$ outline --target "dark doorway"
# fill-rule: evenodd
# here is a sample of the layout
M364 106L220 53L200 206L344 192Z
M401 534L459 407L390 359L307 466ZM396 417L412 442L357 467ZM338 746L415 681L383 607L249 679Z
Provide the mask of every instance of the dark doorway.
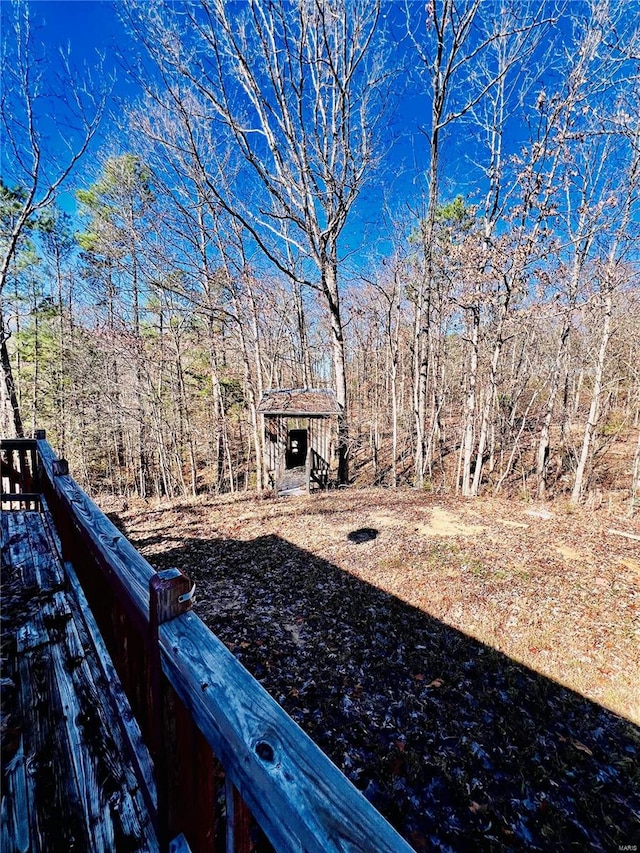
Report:
M296 429L288 431L285 465L286 469L304 466L306 462L307 451L308 447L308 433L306 429Z

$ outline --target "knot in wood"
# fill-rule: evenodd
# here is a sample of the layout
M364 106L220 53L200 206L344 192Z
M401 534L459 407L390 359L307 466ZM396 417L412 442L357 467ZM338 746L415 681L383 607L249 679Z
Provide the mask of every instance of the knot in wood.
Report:
M267 763L271 763L274 761L275 755L273 747L265 741L260 741L255 748L256 753L260 759Z

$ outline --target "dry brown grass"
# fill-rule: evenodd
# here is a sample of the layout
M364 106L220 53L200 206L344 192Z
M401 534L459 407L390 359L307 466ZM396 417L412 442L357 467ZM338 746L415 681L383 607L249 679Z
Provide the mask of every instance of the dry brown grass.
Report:
M573 509L564 503L542 507L515 500L485 498L475 501L427 496L411 490L362 489L341 491L287 499L267 498L247 495L152 505L135 504L119 514L133 540L149 558L191 538L248 541L273 534L413 606L640 725L640 543L607 532L613 527L638 535L639 523L599 510ZM375 540L360 545L347 540L348 532L367 527L379 531Z
M417 850L618 849L637 828L640 809L640 731L626 720L640 722L637 687L640 682L638 606L640 555L637 541L607 533L612 527L636 534L629 520L604 511L572 510L566 504L542 507L515 500L438 498L410 490L388 491L369 487L288 499L248 495L157 505L112 506L130 538L158 569L176 565L197 582L196 611L263 685Z

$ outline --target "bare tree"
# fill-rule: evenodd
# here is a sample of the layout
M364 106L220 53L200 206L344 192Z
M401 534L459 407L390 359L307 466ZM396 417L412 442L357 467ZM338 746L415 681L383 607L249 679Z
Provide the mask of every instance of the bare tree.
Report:
M137 155L125 154L114 157L107 157L102 163L97 181L87 188L77 192L81 213L88 229L78 237L86 260L92 259L94 267L101 267L107 272L105 284L108 292L108 299L117 299L123 310L119 321L128 329L130 356L136 370L132 389L134 402L132 416L136 424L136 448L134 464L137 493L142 497L147 497L148 468L146 432L146 400L149 390L148 377L144 376L144 337L142 333L145 302L149 296L148 266L143 255L145 245L151 242L154 229L154 195L150 171ZM114 380L117 384L117 362L114 362Z
M136 25L171 90L175 114L185 124L196 122L187 100L194 95L203 112L202 118L232 142L243 163L231 195L224 190L227 184L216 171L206 170L206 188L228 212L238 219L267 256L285 275L294 276L287 259L287 245L306 257L317 271L319 282L306 270L305 282L321 291L330 317L336 390L341 412L339 423L339 479L345 483L348 477L348 423L344 334L339 285L339 238L375 157L375 130L383 115L382 84L388 73L376 62L372 47L378 28L380 2L333 0L296 2L253 0L241 6L221 0L204 0L181 11L188 24L188 35L184 35L184 19L174 15L168 2L156 13L141 4Z
M451 97L451 91L465 67L466 48L473 22L480 4L479 0L466 0L459 9L454 2L447 0L440 4L432 3L426 9L427 20L414 16L413 8L407 5L407 28L430 87L431 104L429 128L426 132L429 156L427 209L422 228L425 257L424 272L419 278L415 296L414 335L414 412L416 435L415 486L422 487L425 470L425 429L429 367L429 341L430 303L433 284L433 262L432 249L439 195L441 139L444 128L453 121L454 115L447 110ZM425 35L417 35L423 27Z
M614 296L627 276L625 261L638 240L637 217L638 201L640 197L640 115L636 115L626 133L622 136L627 152L621 152L620 163L627 159L625 171L616 175L615 186L620 196L610 195L606 201L616 212L608 224L607 232L608 245L605 257L598 260L594 269L602 321L598 353L595 365L591 402L583 436L581 451L579 456L571 499L575 503L579 502L584 491L585 474L591 451L594 434L599 419L607 350L613 330L612 323ZM602 157L609 156L608 145Z
M553 418L567 356L574 315L580 300L584 271L592 255L599 231L597 212L605 199L611 126L606 133L594 128L593 117L609 113L616 99L616 83L621 93L628 91L631 80L627 79L628 53L637 37L636 26L627 19L621 7L615 8L606 3L589 3L576 12L574 20L573 48L570 55L565 51L564 67L559 69L556 88L541 88L536 103L537 122L532 123L532 138L529 146L526 195L530 209L538 212L541 225L549 217L556 222L556 252L561 261L556 280L561 285L556 302L559 324L556 350L549 374L548 385L536 455L536 468L538 497L544 497L547 485Z
M485 208L485 241L489 240L501 206L501 138L504 126L506 76L513 66L524 63L536 47L536 39L529 38L546 20L541 11L518 4L517 12L505 10L510 4L501 4L496 14L484 4L483 11L490 23L479 29L477 25L481 0L442 0L427 4L425 12L410 3L405 6L409 38L415 49L429 91L430 111L428 128L424 131L428 147L427 204L422 229L424 249L424 274L419 280L415 299L414 332L414 412L416 435L415 484L421 487L428 462L426 420L431 346L429 341L431 302L435 286L433 249L435 242L436 214L440 203L441 157L444 134L456 123L471 114L497 86L497 91L492 95L493 115L489 188ZM499 62L485 61L486 51L493 48ZM465 443L470 443L471 433L467 429ZM484 63L484 73L478 73L478 68ZM476 399L472 390L468 400Z
M90 78L81 83L71 67L68 55L61 52L55 63L48 61L34 36L28 3L2 3L3 32L0 91L0 124L3 141L3 183L19 190L19 202L2 234L0 253L0 295L4 288L23 235L36 218L50 203L85 153L97 131L105 106L108 90L104 76L99 76L100 83L94 86ZM13 425L17 436L23 436L23 426L7 343L11 332L3 311L0 320L0 342L3 373L13 414ZM51 115L57 116L52 140Z
M479 210L482 230L482 248L479 273L489 283L485 296L492 320L488 345L491 352L480 412L475 463L471 482L465 465L463 476L468 488L463 494L478 496L491 431L500 378L500 363L509 321L516 305L529 284L533 264L540 259L540 235L547 209L535 209L533 217L527 216L532 208L527 197L532 181L525 182L524 198L518 199L521 177L508 154L508 133L513 115L520 104L531 98L532 64L549 68L550 56L541 47L553 20L545 14L545 7L528 8L521 3L503 3L491 15L483 16L482 25L486 47L475 75L478 79L477 87L486 94L470 110L471 121L484 137L484 160L479 167L486 177L486 192ZM510 225L509 233L497 236L496 231L501 221Z

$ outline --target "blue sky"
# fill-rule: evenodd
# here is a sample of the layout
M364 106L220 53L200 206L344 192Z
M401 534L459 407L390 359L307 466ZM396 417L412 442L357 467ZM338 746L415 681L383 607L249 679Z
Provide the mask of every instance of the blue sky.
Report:
M136 50L118 16L118 3L100 0L29 0L35 38L43 47L45 55L51 60L60 48L69 48L72 63L82 77L85 68L93 68L99 55L105 54L105 75L113 74L115 82L106 117L87 157L72 177L59 200L62 207L70 212L75 210L74 189L92 181L96 175L97 156L100 151L117 152L121 140L112 117L122 117L126 104L135 100L139 94L135 81L128 77L120 56L131 55ZM343 240L343 250L366 249L378 253L388 246L382 213L383 203L387 201L398 211L409 215L409 208L418 212L425 185L424 176L428 162L426 138L418 128L428 126L428 88L424 83L404 93L389 127L385 149L385 168L365 189L351 215ZM477 150L477 141L461 123L453 135L446 137L442 160L446 175L441 186L442 199L446 201L460 194L473 202L480 199L481 182L468 160ZM512 130L525 128L520 115L505 140L506 147L516 148L518 144ZM628 4L628 16L637 20L640 6L634 0ZM572 25L570 13L561 26L566 33ZM10 4L0 1L3 18ZM543 81L534 81L534 95ZM577 9L580 4L577 0L568 9Z
M104 56L105 73L114 75L115 83L107 116L92 146L94 156L102 147L113 148L118 146L110 116L121 116L124 104L135 100L139 94L137 84L127 76L120 55L126 55L135 49L118 15L117 4L108 0L29 0L35 40L42 45L47 56L51 59L61 48L70 51L71 62L81 76L87 68L94 68L99 56ZM385 179L385 187L368 188L359 211L362 226L374 211L377 219L385 196L391 193L394 198L406 197L415 201L420 192L420 176L426 165L425 138L419 134L409 139L406 129L427 121L424 99L417 94L402 100L398 114L389 128L396 140L389 150L389 169ZM77 171L59 200L63 208L70 212L75 210L72 184L83 183L82 176L83 169L91 172L96 156L87 158ZM354 220L352 224L355 241L360 239L361 231Z
M118 9L119 3L112 0L27 0L31 15L34 40L41 45L52 66L56 65L56 55L60 50L69 51L72 66L81 78L99 66L102 70L100 76L106 78L113 77L114 83L107 116L97 141L99 145L113 134L113 126L109 118L121 115L123 105L135 100L139 93L137 82L127 74L122 58L130 54L132 47L128 33L120 18ZM6 9L7 0L0 0L0 5Z
M31 0L30 5L34 18L42 27L42 38L52 45L63 44L68 40L77 59L82 60L92 59L97 48L113 47L122 36L123 30L114 12L114 4L105 0Z

